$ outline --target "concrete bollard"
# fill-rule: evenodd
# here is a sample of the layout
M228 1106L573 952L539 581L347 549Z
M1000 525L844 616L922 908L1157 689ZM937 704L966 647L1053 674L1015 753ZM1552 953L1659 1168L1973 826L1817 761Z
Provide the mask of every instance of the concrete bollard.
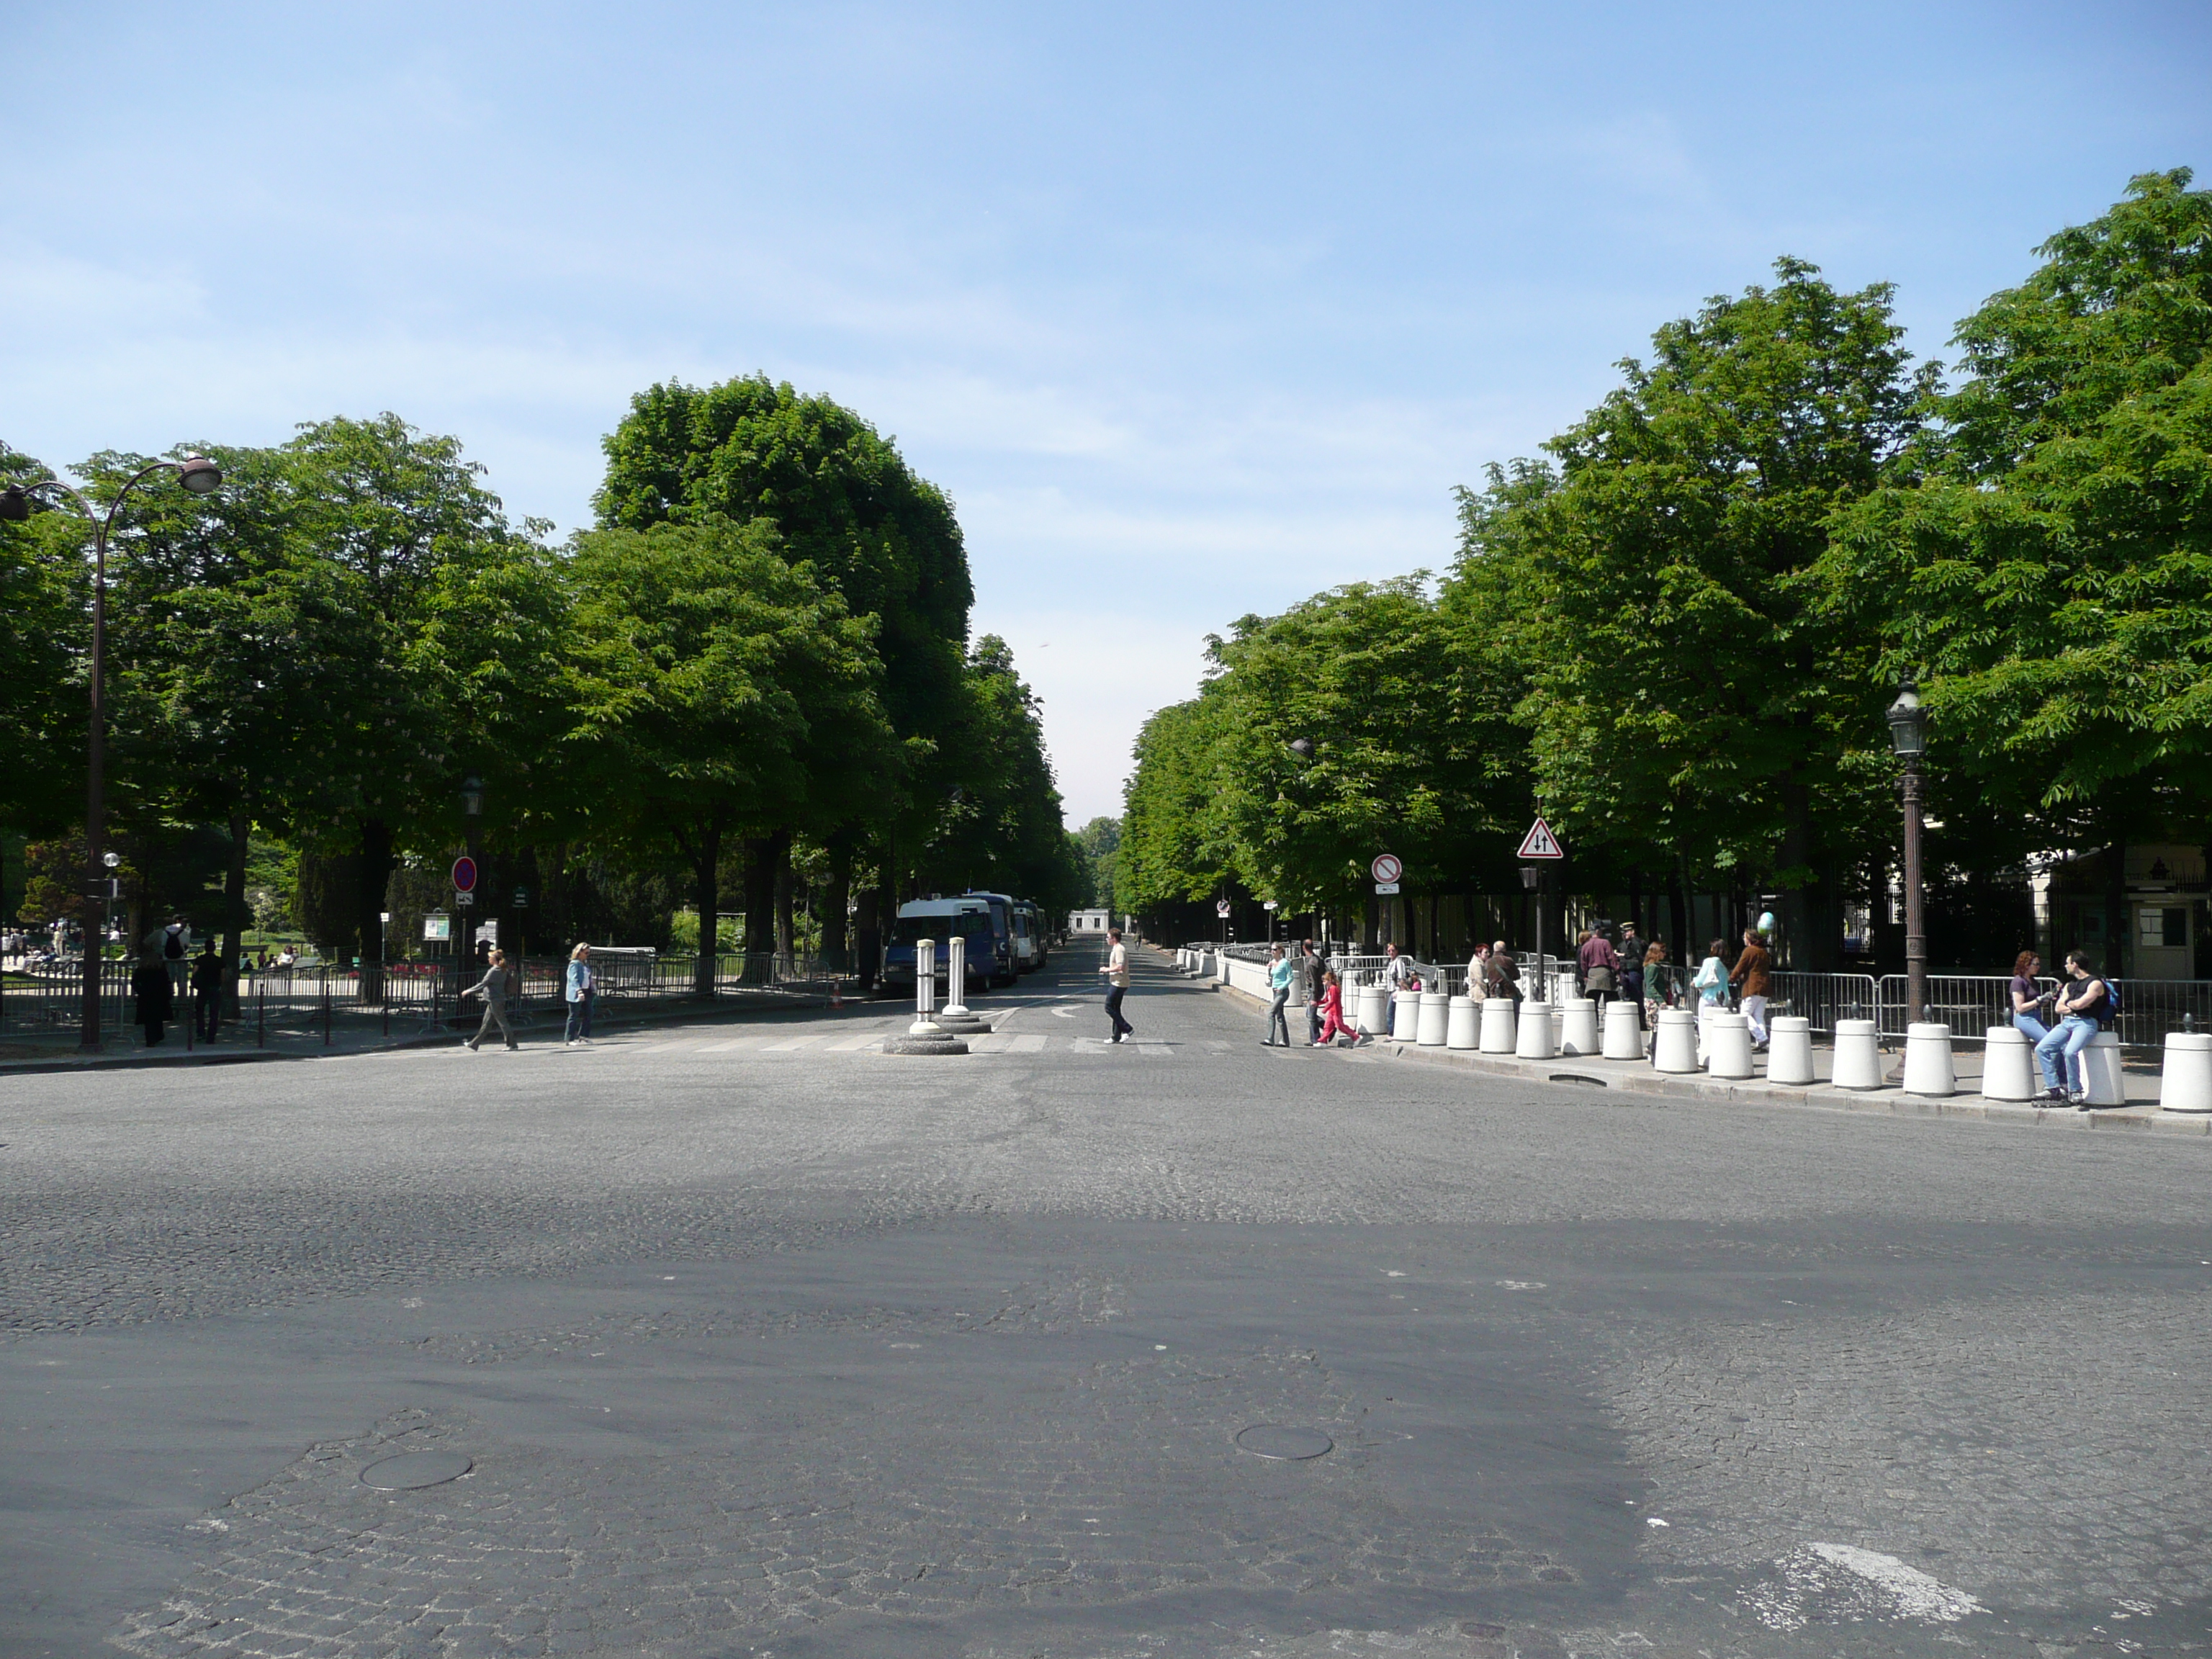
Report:
M1516 1006L1511 998L1489 998L1482 1002L1479 1024L1478 1041L1479 1051L1485 1054L1510 1054L1515 1052L1516 1037Z
M1358 1035L1378 1037L1387 1035L1389 1005L1388 988L1378 985L1358 987L1354 1030Z
M2033 1047L2027 1035L2010 1024L1985 1028L1984 1058L1981 1097L1998 1102L2025 1102L2038 1098L2041 1092L2036 1080Z
M2212 1033L2169 1032L2165 1039L2160 1101L2161 1109L2168 1112L2194 1114L2212 1113Z
M916 1019L906 1033L885 1039L882 1052L891 1054L966 1054L969 1051L965 1042L938 1025L934 1021L935 998L936 941L926 939L918 941L916 948Z
M2126 1099L2122 1054L2118 1036L2115 1032L2100 1031L2081 1054L2087 1105L2099 1107L2124 1106Z
M939 1029L961 1036L988 1035L993 1028L990 1023L973 1014L964 1003L966 969L964 938L956 935L947 939L947 1001L933 1018Z
M1523 1005L1520 1011L1514 1054L1522 1058L1548 1060L1555 1057L1557 1036L1549 1005L1532 1001Z
M1408 989L1392 992L1389 1012L1391 1036L1395 1041L1409 1043L1417 1042L1421 994Z
M1838 1089L1871 1091L1883 1086L1875 1021L1869 1019L1838 1019L1835 1028L1835 1059L1832 1083Z
M1565 1056L1580 1056L1597 1054L1600 1048L1597 1006L1594 999L1576 998L1566 1000L1560 1010L1559 1053Z
M1218 977L1220 983L1224 986L1231 984L1231 966L1232 959L1224 951L1216 953L1216 961Z
M1904 1092L1930 1097L1947 1097L1957 1092L1949 1027L1943 1023L1912 1022L1908 1027L1902 1082Z
M1415 1041L1419 1046L1440 1048L1447 1045L1449 999L1441 991L1425 991L1418 994L1418 1013Z
M1689 1009L1663 1008L1658 1013L1653 1060L1655 1069L1662 1073L1692 1074L1698 1071L1696 1014Z
M1741 1079L1752 1078L1755 1073L1748 1018L1741 1014L1720 1011L1708 1016L1707 1036L1707 1074L1717 1079Z
M1601 1052L1604 1058L1612 1060L1640 1060L1645 1056L1638 1009L1635 1002L1625 998L1616 998L1607 1004L1602 1022Z
M1454 995L1449 1001L1445 1047L1454 1051L1472 1051L1478 1048L1481 1018L1480 1005L1468 995Z
M1810 1018L1801 1016L1777 1016L1769 1020L1770 1038L1766 1075L1768 1082L1808 1085L1815 1080Z

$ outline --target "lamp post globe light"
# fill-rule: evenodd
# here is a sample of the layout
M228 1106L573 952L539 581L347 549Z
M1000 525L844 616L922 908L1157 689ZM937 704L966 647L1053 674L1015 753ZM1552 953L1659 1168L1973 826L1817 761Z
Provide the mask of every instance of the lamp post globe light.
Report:
M1929 1018L1923 867L1922 864L1923 783L1922 762L1925 749L1925 718L1913 683L1908 678L1886 713L1894 751L1902 760L1903 848L1905 908L1908 1022Z
M193 454L180 459L155 461L139 470L118 488L104 514L75 488L55 477L0 489L0 521L23 522L31 516L34 501L49 496L48 507L70 506L89 522L93 534L94 572L89 672L86 829L88 878L84 897L106 897L107 884L89 878L92 869L107 863L102 844L104 838L104 681L105 561L113 525L125 499L144 480L167 473L194 496L210 495L223 482L220 468L206 456ZM100 1000L104 940L88 926L83 929L83 984L80 1050L97 1053L101 1048Z

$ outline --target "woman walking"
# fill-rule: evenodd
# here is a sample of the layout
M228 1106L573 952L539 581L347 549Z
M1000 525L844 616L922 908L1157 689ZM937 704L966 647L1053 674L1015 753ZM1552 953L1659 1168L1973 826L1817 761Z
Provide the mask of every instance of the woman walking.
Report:
M503 950L492 949L486 973L477 984L462 992L460 995L482 994L486 1007L477 1036L465 1041L465 1046L472 1052L478 1051L481 1042L496 1024L510 1052L520 1048L508 1020L506 1007L509 975Z
M1271 946L1271 956L1268 971L1272 997L1267 1026L1262 1046L1290 1046L1286 1012L1293 971L1281 945Z
M595 994L595 975L590 962L591 946L581 941L574 947L566 971L565 995L568 1010L563 1046L591 1045L592 1013Z

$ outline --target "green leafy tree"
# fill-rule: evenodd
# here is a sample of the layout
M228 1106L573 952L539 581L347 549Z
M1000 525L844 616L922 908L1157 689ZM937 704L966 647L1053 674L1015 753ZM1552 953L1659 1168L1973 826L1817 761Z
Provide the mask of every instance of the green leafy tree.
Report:
M803 810L811 782L806 751L817 741L853 744L852 732L872 732L888 746L870 621L848 615L843 599L781 557L772 524L711 522L590 532L577 538L568 562L576 642L568 677L574 725L562 744L564 757L622 817L618 833L633 850L673 843L692 873L696 915L716 916L724 837L791 823ZM694 987L702 995L713 992L714 956L702 951Z
M1117 852L1114 884L1117 900L1128 912L1143 914L1209 897L1240 879L1234 825L1221 807L1221 793L1229 781L1219 746L1227 703L1211 684L1193 700L1159 709L1144 723L1133 746L1134 768L1126 787L1121 837Z
M1085 902L1090 908L1103 908L1110 916L1121 914L1115 899L1115 869L1122 833L1120 818L1099 816L1088 822L1079 830L1072 833L1090 877Z
M82 821L88 695L82 675L88 629L84 525L71 514L40 513L24 523L0 521L0 823L33 836L48 836ZM0 444L0 486L32 483L47 475L34 462Z
M1936 368L1911 369L1885 283L1839 293L1802 261L1784 258L1773 288L1753 287L1657 331L1650 362L1624 362L1625 385L1547 447L1551 461L1492 470L1484 491L1462 493L1462 602L1471 619L1487 623L1529 680L1519 716L1529 729L1536 792L1571 843L1738 880L1768 873L1785 892L1785 926L1820 957L1839 934L1839 868L1866 843L1882 699L1869 643L1832 617L1816 574L1832 513L1873 490L1912 440Z
M2212 783L2212 197L2179 169L2135 178L2124 199L2091 223L2062 231L2039 249L2043 262L2024 283L1995 295L1957 329L1966 379L1935 406L1937 424L1922 452L1926 477L1876 495L1839 520L1828 568L1838 615L1882 643L1884 675L1918 674L1941 764L1930 769L1937 783L2040 830L2046 844L2120 843L2142 830L2202 821ZM2123 907L2111 905L2114 960L2124 939Z

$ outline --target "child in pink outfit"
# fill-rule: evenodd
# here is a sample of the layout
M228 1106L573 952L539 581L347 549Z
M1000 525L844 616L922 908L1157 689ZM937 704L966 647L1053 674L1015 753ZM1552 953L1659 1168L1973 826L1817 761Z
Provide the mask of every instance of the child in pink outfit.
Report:
M1332 1046L1338 1034L1349 1037L1354 1035L1343 1020L1342 992L1337 975L1332 971L1324 974L1322 1006L1323 1021L1321 1035L1313 1046Z

